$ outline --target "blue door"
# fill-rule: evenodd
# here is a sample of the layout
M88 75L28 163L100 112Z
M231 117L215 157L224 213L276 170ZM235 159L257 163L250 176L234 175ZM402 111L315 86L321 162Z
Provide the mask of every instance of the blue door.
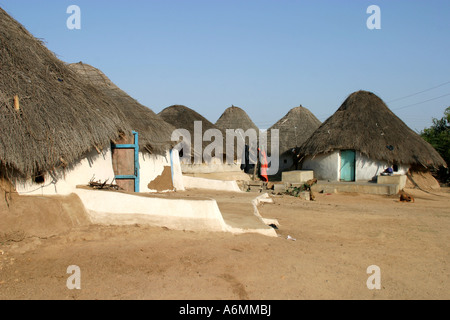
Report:
M354 150L342 150L340 154L341 156L340 178L341 181L355 181L355 154L356 154Z

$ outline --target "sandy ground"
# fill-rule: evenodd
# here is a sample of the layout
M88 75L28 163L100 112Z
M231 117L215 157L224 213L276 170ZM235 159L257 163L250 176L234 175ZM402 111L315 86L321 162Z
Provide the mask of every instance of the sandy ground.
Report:
M316 201L306 201L288 196L273 196L274 204L262 204L259 210L263 217L279 219L278 239L256 234L235 235L223 233L176 231L148 226L97 226L89 224L76 198L11 197L8 208L2 194L0 205L0 299L171 299L257 300L340 299L449 299L450 225L450 193L448 189L428 193L416 190L406 190L415 196L415 203L400 203L398 197L355 194L316 194ZM367 268L372 265L379 266L381 274L381 290L369 290L366 284L368 277ZM66 285L69 276L66 269L73 264L80 268L80 290L69 290ZM296 240L287 240L288 235Z

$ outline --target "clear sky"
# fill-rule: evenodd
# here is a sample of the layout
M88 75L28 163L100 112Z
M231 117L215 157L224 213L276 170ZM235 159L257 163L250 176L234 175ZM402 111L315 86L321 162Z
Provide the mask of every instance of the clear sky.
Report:
M26 27L33 35L44 40L48 48L62 60L69 63L82 61L101 69L111 80L137 100L157 113L172 104L183 104L195 110L215 123L226 108L234 105L243 108L260 128L267 129L293 108L301 104L323 121L333 114L349 94L360 89L374 92L413 130L419 131L432 124L432 118L441 118L446 107L450 106L450 0L444 0L220 0L0 0L0 6ZM78 5L81 11L81 30L69 30L65 22L71 15L66 12L69 5ZM380 7L381 29L370 30L366 23L372 14L366 11L371 4Z

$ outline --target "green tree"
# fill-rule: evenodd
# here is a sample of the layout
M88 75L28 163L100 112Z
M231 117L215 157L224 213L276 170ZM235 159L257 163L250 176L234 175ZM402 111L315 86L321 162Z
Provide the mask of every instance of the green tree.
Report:
M424 129L421 133L421 136L435 148L443 158L446 161L447 165L450 165L450 107L447 107L444 112L444 116L440 119L433 118L433 125L429 128ZM449 170L441 168L439 171L439 176L440 180L448 181L450 177Z

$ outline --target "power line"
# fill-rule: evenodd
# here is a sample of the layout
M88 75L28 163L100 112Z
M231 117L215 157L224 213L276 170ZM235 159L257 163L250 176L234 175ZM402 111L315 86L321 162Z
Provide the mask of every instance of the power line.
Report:
M416 103L408 105L398 108L392 109L395 110L399 110L403 109L420 104L431 101L439 99L450 95L450 93L437 97L423 101Z
M397 98L393 100L386 102L389 103L390 103L401 100L417 95L425 92L430 91L434 89L438 88L450 83L450 81L446 82L431 88L423 90L424 91L417 92L403 97Z

